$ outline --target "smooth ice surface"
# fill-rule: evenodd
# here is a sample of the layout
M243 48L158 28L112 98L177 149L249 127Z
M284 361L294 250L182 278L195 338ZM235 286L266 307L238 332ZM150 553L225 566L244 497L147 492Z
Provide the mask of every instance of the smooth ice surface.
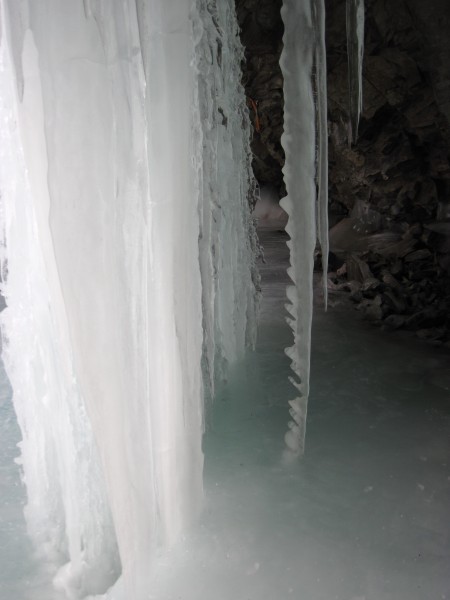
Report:
M364 0L347 0L346 5L347 50L348 64L348 75L350 118L350 132L349 139L355 144L358 136L358 127L363 104L362 89L362 72L364 49L364 32L365 10Z
M232 3L197 2L148 0L23 1L2 3L0 59L0 172L2 228L1 262L7 308L1 315L5 362L14 392L13 399L22 435L21 455L28 498L26 516L28 529L57 589L70 600L103 593L122 575L108 597L142 599L148 591L149 566L158 548L172 544L202 506L203 359L216 355L230 364L255 337L256 278L253 261L254 240L248 202L254 185L249 173L248 118L239 77L240 46ZM212 58L213 65L206 83L199 64Z
M287 348L286 353L291 360L291 366L295 376L290 378L299 395L289 402L292 419L285 437L287 447L293 455L300 455L304 452L310 368L311 329L313 301L312 283L313 271L313 258L316 241L316 111L313 94L312 77L318 37L314 4L307 0L285 0L281 12L284 24L283 48L280 63L284 79L284 131L281 140L286 156L283 172L288 196L279 203L289 216L286 230L291 238L288 244L290 251L290 266L288 273L295 285L289 285L287 289L289 320L294 332L294 345ZM323 201L325 192L323 186L326 176L324 169L323 136L320 136L320 191ZM322 125L323 105L318 111ZM322 28L323 14L318 19ZM321 223L325 223L323 211ZM321 204L321 212L326 208ZM317 55L321 58L321 49ZM317 81L323 81L320 76Z

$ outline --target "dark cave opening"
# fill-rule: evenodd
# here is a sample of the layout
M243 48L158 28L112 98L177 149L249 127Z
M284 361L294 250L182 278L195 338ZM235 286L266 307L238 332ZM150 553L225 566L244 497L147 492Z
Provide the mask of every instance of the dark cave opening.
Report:
M330 279L333 287L347 292L355 305L371 322L388 330L407 329L436 345L450 346L450 216L449 212L450 162L450 130L447 111L450 95L445 66L450 58L449 45L444 32L450 10L438 0L433 0L426 10L417 2L390 3L383 0L366 1L365 48L363 68L363 109L357 142L351 145L348 138L349 106L347 48L345 25L345 0L328 1L326 37L327 52L329 161ZM245 53L243 80L253 127L252 152L254 173L261 187L269 186L282 198L286 193L282 172L284 154L280 139L283 129L283 81L279 63L282 47L283 25L280 14L282 0L236 0L236 9Z

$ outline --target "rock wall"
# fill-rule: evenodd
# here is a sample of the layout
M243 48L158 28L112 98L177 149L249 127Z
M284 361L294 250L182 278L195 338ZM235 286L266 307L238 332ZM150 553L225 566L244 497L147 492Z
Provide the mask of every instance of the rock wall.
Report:
M450 276L450 131L445 112L446 102L441 69L431 70L431 56L443 56L446 44L432 44L419 26L414 2L379 0L367 0L363 87L364 105L357 144L350 146L348 142L348 100L345 28L345 1L327 0L327 20L330 156L330 210L332 222L339 222L331 231L331 249L345 262L334 282L349 281L353 299L369 318L394 328L403 327L416 330L423 337L444 343L449 342ZM421 12L430 30L435 26ZM430 0L429 5L439 4L441 0ZM450 11L445 6L442 18Z
M245 63L243 67L243 82L246 92L251 117L254 128L252 143L252 150L254 155L253 166L255 176L261 185L270 185L276 188L280 197L286 194L281 170L284 164L284 153L280 140L283 129L283 79L279 63L282 46L283 25L280 14L282 0L236 0L236 8L239 25L241 29L241 40L245 50Z
M350 145L348 138L348 100L345 0L326 0L330 159L330 210L332 262L338 271L330 274L335 286L350 290L352 299L367 317L388 327L412 329L438 343L450 343L450 284L450 36L450 5L448 0L366 0L365 56L363 70L363 111L357 144ZM280 139L283 127L283 107L282 78L278 63L282 45L283 26L280 17L281 0L235 0L242 39L246 51L243 78L255 131L252 144L254 173L261 184L273 184L282 196L284 189L281 170L284 160Z

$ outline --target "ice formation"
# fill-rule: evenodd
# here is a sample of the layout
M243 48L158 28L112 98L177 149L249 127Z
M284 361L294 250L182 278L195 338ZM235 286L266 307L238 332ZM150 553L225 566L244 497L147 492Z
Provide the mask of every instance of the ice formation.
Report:
M364 32L365 10L364 0L347 0L346 5L347 48L348 64L349 99L350 107L350 132L349 139L354 143L357 141L359 121L362 109L362 71L364 47Z
M327 303L327 280L329 247L328 234L328 129L327 98L327 73L325 27L325 7L324 0L317 0L312 4L314 25L316 31L315 54L315 79L314 84L315 88L316 122L317 131L316 139L317 154L316 158L317 168L316 178L317 184L317 234L321 249L322 261L324 305L326 309Z
M55 585L71 599L104 593L121 576L107 597L147 598L149 565L157 547L171 543L199 510L202 498L203 363L232 361L254 337L255 294L250 215L247 200L253 189L249 171L248 128L238 73L241 54L231 2L198 1L193 13L184 0L86 0L82 3L69 0L11 1L2 4L0 60L0 172L2 231L1 264L8 307L2 314L5 362L14 390L14 402L23 437L21 453L28 498L26 511L29 530L44 558L53 565Z
M210 394L214 393L214 381L223 375L227 365L237 359L246 345L253 346L255 341L258 276L254 262L257 244L254 226L247 207L256 196L255 183L251 167L250 123L241 81L241 62L243 58L233 0L198 0L194 26L196 42L195 63L198 75L196 92L195 131L197 135L197 172L200 195L200 252L203 298L204 342L204 371Z
M325 8L323 0L284 0L282 13L285 29L283 40L284 46L280 62L284 77L284 131L282 142L286 155L286 162L283 170L288 195L280 203L289 215L286 230L291 238L289 242L291 265L288 272L295 285L289 286L287 292L289 302L286 307L291 316L289 321L294 333L294 345L286 349L294 374L290 381L300 394L290 402L290 412L292 419L285 437L287 447L292 455L301 455L304 451L309 383L313 294L313 265L317 233L322 246L324 275L326 279L326 259L328 251L327 186L326 74L324 35Z

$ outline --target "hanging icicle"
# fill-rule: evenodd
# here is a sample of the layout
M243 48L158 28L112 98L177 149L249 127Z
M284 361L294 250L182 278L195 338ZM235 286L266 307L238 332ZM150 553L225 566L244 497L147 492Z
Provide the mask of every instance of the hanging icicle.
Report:
M362 68L364 48L364 29L365 11L364 0L347 0L346 10L347 43L348 65L349 103L350 105L349 142L356 143L358 135L358 129L360 116L362 109Z
M328 236L328 133L327 110L327 72L325 30L325 7L324 0L315 0L313 4L316 36L315 57L315 86L316 96L315 100L316 110L316 140L317 154L316 158L317 168L316 176L317 186L317 234L321 249L323 278L323 291L325 310L327 306L327 280L329 245Z
M286 349L295 375L289 380L298 391L298 396L289 402L291 419L285 440L290 456L301 456L304 452L310 369L311 331L313 304L313 277L314 255L317 237L321 245L323 258L325 299L326 303L326 279L328 248L327 189L327 113L326 90L325 23L324 0L284 0L282 15L285 26L284 47L280 62L284 77L285 119L282 143L286 153L286 162L283 170L288 194L281 203L289 216L286 230L292 239L288 242L291 265L288 272L295 285L289 287L287 291L289 303L286 307L292 318L288 320L294 332L294 345Z

